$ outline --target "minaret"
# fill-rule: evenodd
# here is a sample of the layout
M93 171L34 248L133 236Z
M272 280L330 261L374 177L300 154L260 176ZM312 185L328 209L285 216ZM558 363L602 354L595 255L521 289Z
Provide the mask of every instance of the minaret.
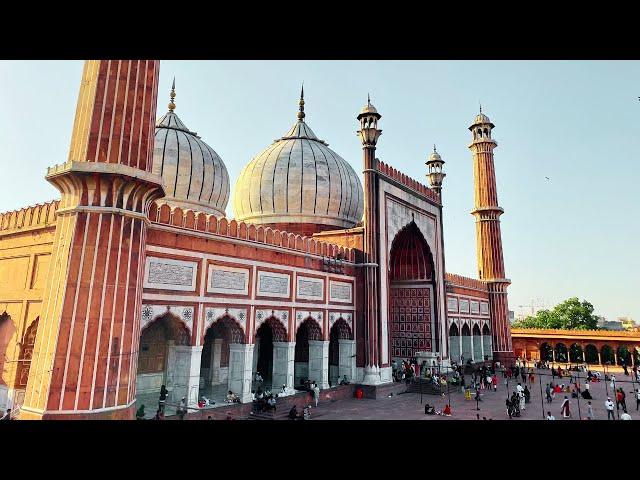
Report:
M363 149L364 203L364 256L365 260L364 273L364 294L365 348L365 363L363 384L375 385L381 383L379 354L380 350L379 320L380 316L380 271L378 263L379 237L378 216L379 210L377 160L375 155L377 141L383 131L377 128L377 123L381 116L371 102L368 96L368 101L357 117L360 123L360 129L357 133L360 137Z
M469 129L473 135L473 141L469 146L473 155L474 181L474 209L471 213L476 217L476 236L479 279L488 285L492 331L493 359L509 365L513 359L513 353L510 326L508 316L507 287L511 282L505 276L499 216L505 211L498 206L493 151L498 143L490 137L494 125L487 116L483 114L480 106L480 112Z
M428 170L427 178L432 189L441 197L442 184L446 175L443 171L444 162L436 149L434 144L433 152L426 163Z
M104 60L85 62L67 163L49 168L46 177L61 193L50 267L45 287L40 319L24 401L20 414L21 419L133 418L145 253L148 213L151 201L164 195L161 176L151 173L152 169L159 60Z

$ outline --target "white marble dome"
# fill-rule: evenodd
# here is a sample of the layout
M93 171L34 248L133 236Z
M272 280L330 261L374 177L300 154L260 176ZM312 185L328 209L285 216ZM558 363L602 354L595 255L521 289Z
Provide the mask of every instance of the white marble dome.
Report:
M166 194L158 203L167 203L173 206L224 216L230 193L229 175L223 162L216 152L194 132L190 131L173 111L176 105L170 104L170 111L161 117L156 123L153 162L153 172L162 176Z
M479 113L475 118L473 123L474 125L479 124L491 124L489 117L482 113Z
M304 101L301 97L297 121L281 138L276 140L244 167L235 185L233 207L236 219L259 224L313 224L318 226L317 231L335 228L351 228L361 221L364 208L364 196L361 183L356 173L349 163L328 147L327 143L319 139L305 122Z

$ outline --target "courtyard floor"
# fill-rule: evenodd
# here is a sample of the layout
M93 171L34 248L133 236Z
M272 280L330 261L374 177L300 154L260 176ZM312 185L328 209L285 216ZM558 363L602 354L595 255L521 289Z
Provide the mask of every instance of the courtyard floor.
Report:
M448 402L448 396L422 395L422 404L420 393L405 393L377 399L349 399L322 403L311 411L312 419L325 420L473 420L481 419L504 420L509 421L505 403L507 392L506 380L501 375L497 391L489 390L481 390L481 402L477 403L480 410L476 410L476 400L465 400L464 394L458 389L450 391L452 417L424 414L424 404L428 403L435 406L436 411L442 411ZM531 400L519 418L514 418L510 421L531 420L542 420L548 410L559 421L586 419L587 400L572 398L570 394L556 394L551 404L544 401L544 387L552 378L549 370L548 376L536 377L533 385L526 383L531 392ZM600 381L591 383L590 392L593 398L591 401L594 414L596 420L607 420L605 404L608 388L609 394L615 403L609 382ZM633 390L639 387L637 382L631 382L632 377L616 372L616 388L622 387L625 393L628 412L634 420L640 420L640 411L636 411L636 400ZM571 419L563 419L560 410L565 395L570 398ZM555 378L555 384L568 383L568 376L561 379ZM518 382L509 381L509 393L513 392ZM581 373L580 382L582 386L587 374ZM541 404L540 378L542 378L542 398L545 403ZM624 413L621 407L618 414Z

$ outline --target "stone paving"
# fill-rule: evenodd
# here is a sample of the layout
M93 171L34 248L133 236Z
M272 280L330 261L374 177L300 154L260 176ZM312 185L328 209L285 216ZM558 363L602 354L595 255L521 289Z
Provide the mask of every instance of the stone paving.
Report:
M378 399L351 399L319 404L318 408L312 408L312 419L323 420L476 420L485 418L495 420L509 420L505 404L507 387L505 378L500 375L497 393L492 390L480 390L482 401L477 403L480 410L476 410L476 400L465 400L464 395L459 388L450 391L452 417L424 414L424 403L435 405L436 411L442 411L448 401L449 396L423 395L421 405L421 395L417 393L406 393ZM534 385L526 383L531 392L531 401L518 419L514 417L511 421L530 420L542 420L548 410L558 420L573 420L586 419L587 400L579 399L580 414L578 408L578 399L572 398L570 394L556 394L555 398L550 404L544 401L544 387L551 379L550 371L540 371L545 373L540 377L536 373ZM600 381L591 383L590 392L593 398L591 402L596 420L607 420L605 404L608 391L615 404L615 399L611 392L609 382ZM634 420L640 420L640 411L636 411L636 400L632 389L640 387L637 382L631 383L632 376L625 376L621 373L616 372L616 388L622 387L625 393L628 412ZM565 395L569 397L572 418L563 419L560 410ZM568 376L561 379L555 378L555 384L568 384ZM509 384L509 393L513 392L517 383L510 379ZM580 383L583 384L587 374L580 373ZM545 405L541 405L540 378L542 379L542 398ZM621 407L618 414L624 413Z

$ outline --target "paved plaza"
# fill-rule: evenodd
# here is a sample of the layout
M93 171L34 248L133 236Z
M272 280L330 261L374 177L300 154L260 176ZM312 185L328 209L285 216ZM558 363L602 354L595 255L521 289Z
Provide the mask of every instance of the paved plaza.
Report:
M442 411L448 401L449 396L422 395L422 403L420 393L405 393L377 399L350 399L320 404L318 408L312 409L312 419L336 420L474 420L485 418L495 420L509 420L505 404L507 388L506 379L500 375L497 392L490 390L481 390L481 400L478 404L480 410L476 410L476 400L465 400L464 395L459 388L450 391L452 417L424 414L424 403L435 405L436 411ZM550 404L545 401L544 387L551 379L550 371L543 371L542 398L544 404L541 403L540 378L536 373L534 385L526 383L531 392L531 400L519 418L514 417L511 421L530 420L542 420L548 410L559 421L586 419L587 400L571 398L571 394L557 394ZM609 382L600 381L591 383L592 406L596 420L607 420L605 404L608 392L615 404L615 398L612 394ZM640 411L636 411L636 402L633 390L638 388L638 382L631 382L632 376L624 376L621 371L616 373L616 388L622 387L625 393L628 412L634 420L640 420ZM563 419L560 412L565 395L570 398L571 419ZM561 379L555 378L555 384L568 383L568 376ZM509 393L512 393L517 383L511 380L509 384ZM582 386L587 375L580 372ZM624 413L621 407L618 414ZM466 374L467 382L470 376Z

